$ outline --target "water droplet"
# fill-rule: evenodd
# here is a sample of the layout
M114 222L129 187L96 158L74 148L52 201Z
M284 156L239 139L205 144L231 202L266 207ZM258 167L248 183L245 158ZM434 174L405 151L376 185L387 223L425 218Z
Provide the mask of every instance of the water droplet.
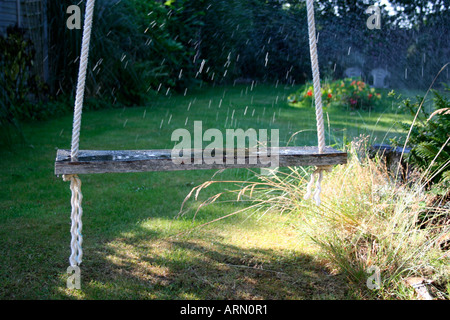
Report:
M202 73L202 71L204 67L206 61L207 60L203 59L200 66L199 73Z

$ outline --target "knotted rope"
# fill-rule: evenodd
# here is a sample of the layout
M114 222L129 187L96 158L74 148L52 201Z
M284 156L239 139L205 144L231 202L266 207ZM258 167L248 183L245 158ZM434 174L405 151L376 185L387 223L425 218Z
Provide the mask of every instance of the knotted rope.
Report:
M72 209L71 214L71 229L70 229L72 238L71 239L71 254L69 260L71 266L76 266L82 263L82 254L83 256L82 245L83 240L82 233L82 216L83 212L81 204L82 204L81 181L77 175L63 175L63 181L70 181L70 187L72 195L71 200L71 205Z
M77 161L79 152L79 141L81 125L81 117L85 90L86 74L88 62L89 50L93 18L95 0L87 0L84 24L81 50L79 71L74 110L71 150L71 161ZM81 181L77 175L63 175L63 181L70 181L70 187L72 195L71 200L71 205L72 209L71 214L71 254L69 260L71 266L76 266L81 264L83 255L82 246L83 239L82 234L82 202Z
M306 200L310 198L312 193L312 188L314 184L317 175L319 176L316 183L316 188L314 192L313 198L318 206L321 202L320 196L321 190L321 184L323 177L323 172L326 171L330 172L332 170L332 166L319 166L311 175L310 181L308 182L306 195L305 193L304 198Z
M318 150L319 154L324 152L325 147L325 141L324 128L322 104L322 99L319 67L317 49L316 30L315 26L314 7L313 0L307 0L307 15L309 35L309 40L311 63L313 82L315 101L316 118L318 139ZM314 199L317 205L320 205L321 182L323 178L323 171L329 171L331 166L317 166L316 170L311 174L311 178L308 184L306 193L304 199L306 200L310 198L312 192L312 188L316 175L320 176L317 180L316 189L314 193Z

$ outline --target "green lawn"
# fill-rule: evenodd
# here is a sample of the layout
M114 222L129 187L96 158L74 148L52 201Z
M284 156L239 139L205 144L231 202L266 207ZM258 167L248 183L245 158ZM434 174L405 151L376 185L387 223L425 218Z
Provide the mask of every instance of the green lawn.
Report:
M348 297L345 281L338 275L330 275L321 260L316 247L301 235L301 224L296 214L267 213L264 217L238 215L179 236L193 227L232 212L242 204L223 202L203 208L193 221L196 202L188 202L192 212L176 220L182 201L193 187L211 178L215 171L197 171L90 175L82 176L84 200L83 207L84 260L82 266L82 291L71 291L66 289L70 236L70 196L69 185L53 175L53 166L57 148L70 148L72 115L55 119L22 125L27 144L1 149L2 165L0 169L0 299L62 299L71 298L104 299L342 299ZM173 130L185 127L192 130L194 120L203 120L203 130L209 128L276 128L280 130L280 145L285 145L293 133L300 131L289 145L316 145L314 109L310 108L292 108L287 105L286 97L298 88L278 86L250 86L208 88L185 95L159 96L146 107L121 108L84 112L83 118L80 149L135 149L172 148L170 138ZM325 123L328 144L342 146L344 142L362 134L370 134L372 142L380 143L401 134L393 123L410 118L398 113L395 103L383 110L370 112L351 112L343 110L326 110ZM253 177L249 170L225 170L215 177L226 180L243 180ZM204 195L210 195L221 191L221 185L213 185Z

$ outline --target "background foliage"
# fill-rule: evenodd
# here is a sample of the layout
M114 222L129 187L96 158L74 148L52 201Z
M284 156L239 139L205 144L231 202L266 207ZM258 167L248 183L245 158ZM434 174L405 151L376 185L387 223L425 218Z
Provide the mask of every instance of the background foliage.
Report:
M433 102L435 111L432 113L426 111L426 108L422 107L423 97L417 97L416 103L409 100L404 101L404 107L411 112L412 115L418 114L417 120L418 124L412 128L409 143L412 147L408 160L412 164L420 168L425 172L429 172L431 177L430 181L435 182L443 182L447 189L446 193L450 184L450 167L448 162L450 159L450 101L447 94L450 90L447 86L446 89L447 95L441 94L437 91L433 91L434 97ZM409 129L408 125L404 124L405 129Z
M86 90L86 108L143 105L157 94L182 93L198 85L262 82L301 84L311 79L305 0L97 0ZM365 26L368 15L364 12L373 1L316 0L316 24L320 41L318 41L321 77L330 81L342 78L346 67L359 67L363 72L362 82L371 83L368 75L373 68L387 68L391 75L390 83L394 88L427 88L450 55L450 38L448 36L450 0L423 1L393 0L389 2L404 9L393 16L383 9L381 30L370 30ZM22 96L23 103L2 91L2 123L11 123L20 104L21 118L43 118L70 110L77 79L82 30L70 30L66 27L67 7L74 4L73 0L48 1L50 80L37 91L24 94L18 91L31 90L29 85L19 88L24 83L32 82L39 85L39 79L33 79L31 74L28 80L19 85L17 93ZM17 64L3 63L2 80L12 71ZM14 46L6 46L2 54L5 60L8 56L20 56L14 53ZM20 49L22 58L32 52L32 42ZM448 81L448 72L443 72L437 82ZM84 12L84 2L78 3ZM45 101L45 103L34 103L33 101Z

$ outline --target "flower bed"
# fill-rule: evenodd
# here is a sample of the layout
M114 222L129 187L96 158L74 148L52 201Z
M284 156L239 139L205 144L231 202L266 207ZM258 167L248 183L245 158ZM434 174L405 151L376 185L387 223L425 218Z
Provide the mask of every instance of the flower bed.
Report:
M366 84L363 80L346 78L347 79L337 80L331 82L323 83L321 87L323 107L338 106L350 107L352 109L370 109L378 105L383 95L375 89ZM313 105L314 95L314 89L312 83L307 83L296 92L288 96L288 103L296 107Z

